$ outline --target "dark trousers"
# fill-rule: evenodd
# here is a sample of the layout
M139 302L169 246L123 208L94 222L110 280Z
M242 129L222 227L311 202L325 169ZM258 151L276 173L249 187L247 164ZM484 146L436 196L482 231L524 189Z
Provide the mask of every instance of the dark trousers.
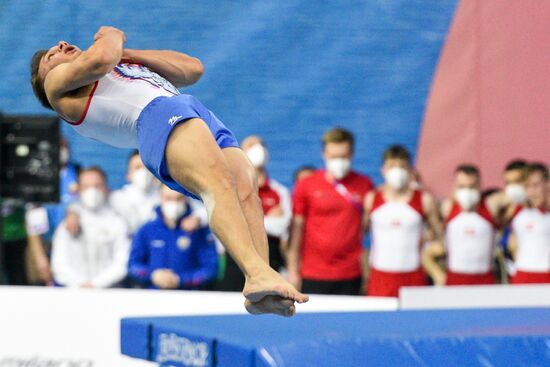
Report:
M6 241L2 243L3 247L3 264L0 269L4 268L6 280L8 285L28 285L26 270L25 254L26 252L27 242L26 238L21 240L11 241Z
M324 281L308 279L302 279L302 292L306 294L317 294L340 295L360 295L361 283L362 281L360 277L355 279L340 281Z

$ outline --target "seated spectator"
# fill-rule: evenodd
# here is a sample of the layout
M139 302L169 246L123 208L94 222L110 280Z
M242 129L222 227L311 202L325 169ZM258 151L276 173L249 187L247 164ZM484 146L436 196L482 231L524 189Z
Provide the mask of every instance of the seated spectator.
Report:
M436 285L461 285L494 284L496 280L493 271L493 262L495 255L495 241L498 209L490 203L488 199L482 197L480 189L481 180L479 170L474 165L460 165L455 172L453 197L444 201L441 210L446 224L445 243L437 241L431 242L423 253L423 263L424 267ZM446 271L438 266L437 258L447 256L447 267Z
M550 283L550 207L547 202L548 192L548 169L543 163L528 164L525 185L527 199L525 204L516 206L510 225L512 232L509 247L515 263L515 273L512 278L512 284L539 283Z
M133 240L129 263L129 274L132 279L149 288L172 289L200 289L206 287L216 279L218 266L217 255L214 238L207 226L189 232L181 228L181 222L191 214L191 209L185 196L172 190L164 185L161 190L161 206L156 209L157 217L140 228L135 235Z
M100 167L91 167L81 171L79 178L79 201L71 206L71 211L78 213L80 227L77 236L70 233L64 222L59 225L54 235L52 253L52 271L55 283L59 285L71 287L98 288L114 287L121 283L127 274L127 266L130 241L128 237L126 224L109 205L107 199L108 193L106 176Z
M365 222L372 235L372 243L369 255L368 268L364 270L368 276L367 295L376 296L397 297L401 286L416 286L427 285L425 274L421 266L421 244L426 240L424 236L425 228L429 234L429 239L440 239L442 235L442 227L437 206L434 199L427 191L415 189L410 185L411 159L410 154L404 147L397 145L389 148L384 152L382 171L385 183L376 190L368 193L365 199Z

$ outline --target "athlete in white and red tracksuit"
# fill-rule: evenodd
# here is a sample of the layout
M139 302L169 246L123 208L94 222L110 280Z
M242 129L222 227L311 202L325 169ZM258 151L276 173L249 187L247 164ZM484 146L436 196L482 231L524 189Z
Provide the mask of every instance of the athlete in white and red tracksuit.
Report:
M442 208L442 214L446 224L445 242L432 242L426 249L423 255L423 263L424 267L436 285L460 285L495 284L495 277L492 270L495 251L495 240L497 225L495 218L497 210L494 201L481 198L480 187L480 173L477 167L467 164L462 164L455 170L453 198L443 201ZM437 258L446 255L446 272L438 266Z
M426 285L426 277L421 266L421 248L424 241L425 228L429 229L437 236L441 236L441 225L437 208L431 195L424 191L411 189L409 183L410 161L410 154L401 146L392 146L384 154L384 162L382 170L385 180L385 184L375 191L368 194L365 200L365 214L372 236L372 242L368 264L370 272L368 276L367 295L372 296L379 296L398 297L399 287Z
M516 271L511 280L512 284L533 283L550 283L550 208L547 201L548 193L548 170L545 165L537 163L528 166L526 184L527 204L517 207L513 214L511 222L512 238L509 245L514 258Z

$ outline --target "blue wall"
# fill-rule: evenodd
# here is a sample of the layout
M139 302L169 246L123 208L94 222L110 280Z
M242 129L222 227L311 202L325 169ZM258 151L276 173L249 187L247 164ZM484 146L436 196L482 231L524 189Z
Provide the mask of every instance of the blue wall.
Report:
M62 1L0 0L0 47L2 51L3 77L0 86L0 111L7 113L45 113L34 99L28 80L29 59L36 49L50 47L61 38L86 49L91 43L93 35L100 25L112 25L125 30L128 48L169 48L183 51L201 58L207 71L199 84L186 90L200 99L242 139L249 134L258 134L264 137L272 155L269 169L273 177L291 185L292 171L301 164L310 163L321 167L320 138L324 131L335 125L347 127L357 135L355 167L379 180L380 155L388 144L402 143L415 152L421 119L437 59L457 1L387 1L383 0L322 2L303 0L269 1L155 1L147 0L122 1L104 0L88 1L66 0ZM62 126L72 145L74 158L85 165L99 164L107 168L112 188L124 184L127 151L108 147L77 136L68 126Z

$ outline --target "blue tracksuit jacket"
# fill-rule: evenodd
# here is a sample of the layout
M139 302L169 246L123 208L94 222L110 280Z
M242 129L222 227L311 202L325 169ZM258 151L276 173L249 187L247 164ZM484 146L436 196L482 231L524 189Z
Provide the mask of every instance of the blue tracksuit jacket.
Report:
M202 227L191 233L182 230L178 224L192 212L188 209L179 220L176 228L170 229L163 221L160 207L156 208L157 218L142 226L134 236L129 261L129 274L131 278L150 288L156 288L151 281L151 275L155 270L163 268L172 270L180 276L180 289L195 289L216 279L218 268L218 258L214 238L208 227Z

